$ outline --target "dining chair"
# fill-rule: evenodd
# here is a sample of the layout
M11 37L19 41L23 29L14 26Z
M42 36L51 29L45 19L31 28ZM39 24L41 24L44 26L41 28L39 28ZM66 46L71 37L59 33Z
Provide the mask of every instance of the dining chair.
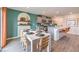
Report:
M23 47L26 52L27 50L28 45L27 38L25 36L24 32L23 31L22 29L20 32L20 39L22 40L20 40Z
M47 36L42 38L41 38L37 46L39 52L46 50L44 49L48 50L48 48L49 36Z

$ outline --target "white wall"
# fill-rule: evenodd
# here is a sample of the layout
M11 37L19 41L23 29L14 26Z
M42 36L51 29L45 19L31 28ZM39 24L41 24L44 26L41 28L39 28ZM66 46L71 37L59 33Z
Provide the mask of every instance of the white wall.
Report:
M0 10L0 40L1 38L1 8Z
M64 21L63 22L63 18L64 17L60 16L55 17L57 16L53 17L52 19L54 22L55 23L60 26L62 26Z
M0 48L1 46L1 7L0 9Z
M62 26L68 26L69 27L67 24L68 20L71 19L75 20L76 21L76 25L74 26L70 26L70 31L68 33L72 34L76 34L79 35L79 14L71 14L71 15L59 16L52 17L52 20L56 23L61 27Z

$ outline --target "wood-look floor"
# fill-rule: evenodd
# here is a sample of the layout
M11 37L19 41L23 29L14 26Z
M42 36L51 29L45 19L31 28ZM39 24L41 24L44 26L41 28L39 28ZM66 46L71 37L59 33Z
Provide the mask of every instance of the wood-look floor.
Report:
M52 40L52 52L79 52L79 36L77 35L67 34L66 36L57 41ZM4 52L26 52L24 51L19 39L12 39L14 40L10 40L6 43L8 43L6 47L1 50Z
M55 52L78 52L79 50L79 36L78 35L68 34L66 36L57 41L54 41L53 39L52 44L52 51Z

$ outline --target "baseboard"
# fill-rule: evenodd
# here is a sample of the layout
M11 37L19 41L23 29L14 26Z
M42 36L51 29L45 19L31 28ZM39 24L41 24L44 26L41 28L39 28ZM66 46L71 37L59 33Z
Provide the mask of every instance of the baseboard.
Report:
M14 37L12 37L7 39L7 40L14 39L21 38L18 36Z

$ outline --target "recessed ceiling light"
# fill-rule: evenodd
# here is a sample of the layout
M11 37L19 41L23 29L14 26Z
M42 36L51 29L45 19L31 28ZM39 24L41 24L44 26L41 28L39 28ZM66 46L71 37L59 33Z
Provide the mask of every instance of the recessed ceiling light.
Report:
M70 15L74 13L70 12L69 12Z
M45 12L46 11L41 12L44 14Z
M29 8L31 7L27 7L25 8Z
M56 14L59 14L59 11L56 11Z

